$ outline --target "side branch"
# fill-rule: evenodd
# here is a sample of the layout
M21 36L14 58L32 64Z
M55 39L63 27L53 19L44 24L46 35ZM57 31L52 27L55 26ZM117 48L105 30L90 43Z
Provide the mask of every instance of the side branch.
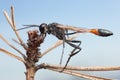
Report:
M12 5L11 8L11 14L12 26L11 26L17 37L21 44L23 44L23 42L16 30L16 28L14 16L14 9Z
M10 52L4 49L0 48L0 51L14 58L15 58L24 63L26 63L25 60L18 56L17 56Z
M64 70L62 73L70 74L71 75L76 76L87 79L92 80L113 80L111 79L105 78L94 76L89 75L80 73L73 71L68 70ZM47 69L59 72L61 70L59 69L47 68Z
M16 27L14 19L14 9L11 5L11 15L12 19L9 17L7 12L5 11L3 11L5 17L12 28L16 35L20 43L24 48L25 49L27 49L27 47L22 40L19 35L17 31L16 32Z
M67 66L65 70L70 70L83 71L107 71L120 70L120 66L116 66L106 67L88 67L74 66ZM38 65L36 69L39 70L37 69L46 68L59 69L63 69L64 67L65 66L55 65L47 64L43 63L43 64Z
M21 51L16 48L11 44L1 35L0 34L0 38L8 45L15 50L20 54L24 57L22 58L26 58L26 57Z

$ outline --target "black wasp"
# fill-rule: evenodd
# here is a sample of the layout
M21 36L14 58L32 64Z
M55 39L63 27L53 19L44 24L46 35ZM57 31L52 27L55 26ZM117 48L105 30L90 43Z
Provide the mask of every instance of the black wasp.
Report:
M81 43L81 41L77 40L71 40L71 41L67 39L68 36L74 34L79 33L79 31L76 31L72 33L68 33L69 28L62 28L58 26L64 26L64 25L57 23L45 24L47 23L43 23L40 25L25 25L23 26L28 26L23 28L17 30L17 31L20 30L27 28L34 27L39 27L39 29L40 33L46 35L47 34L51 34L55 36L60 40L63 40L63 47L62 54L60 62L61 65L63 54L64 53L63 50L64 52L65 42L70 45L70 46L74 48L69 56L69 57L66 63L64 69L63 67L63 71L66 67L68 63L72 56L73 56L81 51L80 45ZM105 37L109 36L113 34L112 32L104 29L85 29L85 32L93 33L94 34ZM78 45L77 45L73 43L78 43ZM84 29L83 30L84 32Z
M69 57L65 65L64 69L65 69L71 57L78 53L79 51L80 53L81 48L79 47L81 43L81 41L77 40L70 40L72 41L68 40L67 39L68 35L74 34L78 32L68 33L68 30L66 29L61 28L57 27L61 25L62 27L62 24L54 23L52 23L47 25L46 23L42 23L40 26L36 25L25 25L23 26L28 26L20 29L17 29L17 31L20 30L31 27L39 27L39 32L40 30L41 34L45 34L45 35L47 34L51 34L55 36L60 40L63 40L63 48L64 50L65 45L65 42L74 48L69 56ZM62 56L61 57L60 64L61 64L64 51L63 49L62 51ZM74 43L78 43L78 45L72 44Z

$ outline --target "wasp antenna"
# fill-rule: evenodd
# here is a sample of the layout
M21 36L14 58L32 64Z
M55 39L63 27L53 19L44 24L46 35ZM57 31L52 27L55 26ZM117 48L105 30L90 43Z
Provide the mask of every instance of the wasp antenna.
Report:
M39 27L39 25L22 25L24 26L35 27Z
M34 27L39 27L39 25L24 25L22 26L26 26L28 27L24 27L16 30L17 31L29 28Z
M15 30L17 31L29 28L32 28L29 26L27 27L22 28Z

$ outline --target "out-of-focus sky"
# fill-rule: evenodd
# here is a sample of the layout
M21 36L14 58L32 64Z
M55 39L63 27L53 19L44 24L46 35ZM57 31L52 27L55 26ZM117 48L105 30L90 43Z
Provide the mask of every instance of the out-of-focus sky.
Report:
M44 22L47 23L57 22L66 25L73 25L78 27L93 28L104 28L110 30L114 33L114 35L109 37L101 37L91 34L79 34L81 35L75 39L80 40L82 41L81 48L82 46L82 51L78 54L73 57L70 62L69 65L78 66L118 66L120 65L119 61L120 61L120 13L120 1L118 0L28 0L1 0L0 3L0 34L1 34L22 51L25 52L25 51L12 41L12 38L16 38L12 30L6 20L3 14L3 10L5 10L10 13L10 5L14 6L15 12L15 17L17 28L21 28L23 24L38 24L38 25ZM24 65L15 59L12 58L0 52L0 80L25 80L25 74L24 76L25 69ZM36 80L78 80L82 78L74 77L69 75L63 74L59 74L59 73L47 70L41 70L39 71L38 71L36 76ZM44 62L54 64L59 64L59 61L62 50L62 45L51 52L41 59L39 63L43 63ZM95 75L112 78L119 79L120 79L120 75L119 77L120 72L118 71L104 72L92 72L88 71L90 72L83 72L85 73ZM48 48L58 40L57 38L49 34L45 40L44 44L41 45L41 52L45 51ZM29 29L23 30L19 32L22 38L26 43L27 40L27 31L30 30L35 29L33 28ZM63 63L65 63L72 48L66 44L64 59ZM4 48L18 55L14 50L9 47L1 40L0 41L0 48Z

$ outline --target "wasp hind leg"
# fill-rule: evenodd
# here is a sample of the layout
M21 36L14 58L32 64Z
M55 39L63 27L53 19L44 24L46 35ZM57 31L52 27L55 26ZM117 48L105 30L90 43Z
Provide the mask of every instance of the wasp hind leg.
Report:
M64 70L67 66L72 56L73 56L80 52L81 50L80 46L81 42L82 41L75 40L71 40L73 41L67 41L67 42L70 46L74 47L74 48L69 56L67 61L64 67L61 72L64 71ZM80 43L78 45L72 44L74 43Z

